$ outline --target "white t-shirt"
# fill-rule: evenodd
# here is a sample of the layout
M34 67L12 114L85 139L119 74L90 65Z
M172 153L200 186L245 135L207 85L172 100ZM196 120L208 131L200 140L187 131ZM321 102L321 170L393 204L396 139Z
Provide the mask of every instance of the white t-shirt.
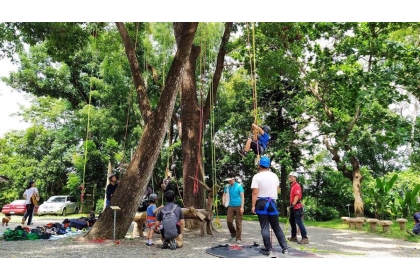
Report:
M280 184L278 176L274 173L270 171L262 171L253 176L251 185L251 189L256 188L259 190L258 195L258 197L270 197L273 199L277 199L278 197L277 188Z
M30 188L26 190L25 189L24 196L26 193L26 199L25 203L27 204L31 204L31 198L34 193L37 193L38 195L38 191L36 187L32 187Z

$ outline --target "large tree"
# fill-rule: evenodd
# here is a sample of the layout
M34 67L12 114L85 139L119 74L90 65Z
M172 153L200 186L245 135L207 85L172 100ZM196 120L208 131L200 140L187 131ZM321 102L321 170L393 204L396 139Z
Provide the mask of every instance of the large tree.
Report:
M225 27L223 35L221 39L213 75L209 78L210 82L207 93L205 95L197 90L197 78L196 80L198 60L201 50L201 46L194 45L191 53L183 76L181 90L182 94L181 99L181 131L183 170L184 194L184 204L187 206L193 206L197 208L203 208L205 202L204 189L199 182L204 182L202 164L203 156L201 146L205 129L206 123L208 123L211 111L216 104L218 87L224 67L224 62L227 51L227 45L229 40L232 27L232 23L225 23Z
M138 95L138 102L141 114L145 123L143 134L139 141L138 146L128 167L126 172L113 196L112 204L120 207L122 211L118 211L118 218L116 230L116 238L123 238L131 224L138 205L137 204L141 197L150 179L164 139L170 119L171 119L179 86L185 65L190 56L193 40L197 29L198 23L176 23L179 28L179 41L177 50L168 73L160 99L155 109L152 108L150 103L133 44L124 23L116 23L122 38L131 70L136 91ZM91 239L98 238L113 238L113 230L110 226L113 222L113 213L110 208L106 208L101 217L85 238Z

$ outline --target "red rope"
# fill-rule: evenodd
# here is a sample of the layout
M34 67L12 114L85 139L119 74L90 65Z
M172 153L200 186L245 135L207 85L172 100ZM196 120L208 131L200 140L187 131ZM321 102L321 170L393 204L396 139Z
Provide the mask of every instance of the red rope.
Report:
M199 188L198 175L201 164L201 141L202 137L203 115L203 109L201 105L200 114L199 135L199 139L197 155L197 162L195 175L194 182L193 190L193 194L197 194Z

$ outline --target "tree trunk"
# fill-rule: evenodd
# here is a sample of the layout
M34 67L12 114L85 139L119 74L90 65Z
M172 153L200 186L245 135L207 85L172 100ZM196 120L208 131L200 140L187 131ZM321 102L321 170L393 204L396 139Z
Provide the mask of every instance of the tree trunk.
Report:
M201 169L201 144L203 132L203 121L199 114L201 110L197 100L196 81L195 75L196 71L196 62L201 50L201 47L193 46L189 60L186 65L182 82L181 112L182 132L182 151L183 165L184 199L184 207L204 208L204 189L199 186L199 181L203 181Z
M196 62L202 49L198 46L194 46L189 60L187 64L182 83L181 112L181 116L182 130L181 134L183 162L184 204L185 207L193 206L197 208L202 208L205 203L205 189L201 187L197 180L204 181L203 177L202 166L201 143L203 136L205 123L207 123L212 109L216 101L218 87L224 67L224 59L227 52L226 46L229 40L231 29L233 24L229 22L225 24L225 28L220 45L213 77L209 90L206 95L206 99L204 107L199 106L197 98L196 81L195 75L196 71ZM202 109L202 118L200 115L201 111Z
M364 207L363 202L361 196L361 183L363 178L361 173L359 164L357 160L353 155L351 158L352 169L353 167L352 178L353 191L355 202L354 200L355 217L363 217L364 215Z
M105 193L103 203L103 207L102 211L104 211L106 206L106 190L108 183L109 185L109 181L108 177L112 174L112 165L111 161L109 161L107 171L107 178L105 188Z
M118 206L122 209L117 211L116 224L116 238L119 239L125 236L133 220L141 197L145 190L152 174L155 165L158 158L161 146L165 137L169 121L172 115L178 90L185 65L190 55L193 41L197 29L198 23L182 23L181 34L177 52L171 65L159 103L156 109L153 113L142 111L142 116L145 112L147 116L143 133L133 157L122 179L111 200L111 205ZM127 55L132 71L133 79L139 98L139 107L148 111L150 102L148 100L143 81L141 75L136 71L139 71L138 63L130 39L123 23L116 23L124 43ZM111 239L113 236L114 213L108 206L86 236L87 239L93 239L100 238Z

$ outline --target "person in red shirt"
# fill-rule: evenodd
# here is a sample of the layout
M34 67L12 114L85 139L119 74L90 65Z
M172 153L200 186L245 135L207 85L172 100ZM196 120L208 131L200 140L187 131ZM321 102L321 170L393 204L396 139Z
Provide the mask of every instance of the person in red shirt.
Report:
M296 242L300 244L309 244L309 240L307 236L307 232L305 227L303 223L303 206L301 202L302 196L302 191L301 187L297 181L298 176L297 172L291 172L289 175L289 182L291 183L290 198L290 213L289 220L291 227L291 237L288 238L289 241ZM298 241L297 236L297 225L299 228L301 233L302 239L301 241Z

